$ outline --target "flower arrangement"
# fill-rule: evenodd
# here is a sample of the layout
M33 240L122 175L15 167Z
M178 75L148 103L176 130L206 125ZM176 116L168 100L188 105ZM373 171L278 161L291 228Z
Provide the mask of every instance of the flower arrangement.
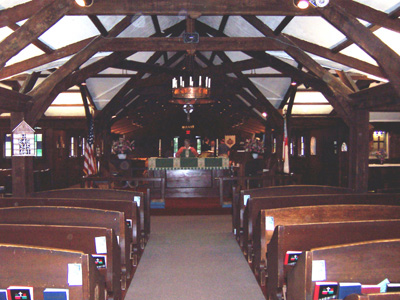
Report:
M112 147L112 152L115 154L128 154L134 150L134 142L131 142L122 137L118 141L114 141Z
M254 139L254 138L250 140L247 140L245 145L245 149L247 152L256 153L261 154L259 153L264 153L264 148L262 144L262 141L258 138Z
M387 157L387 154L385 150L383 149L378 150L375 154L375 155L377 158L378 159L379 159L381 163L383 163L385 158Z

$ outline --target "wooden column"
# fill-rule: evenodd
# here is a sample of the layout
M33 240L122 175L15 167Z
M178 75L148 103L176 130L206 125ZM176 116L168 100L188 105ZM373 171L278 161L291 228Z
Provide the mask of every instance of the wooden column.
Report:
M355 111L353 124L350 128L349 137L349 187L353 189L357 192L367 192L368 188L368 174L369 140L369 111L360 109Z
M12 156L12 191L13 197L25 197L30 195L34 190L33 162L33 157L24 157ZM20 112L11 113L10 126L11 132L24 118L24 113Z

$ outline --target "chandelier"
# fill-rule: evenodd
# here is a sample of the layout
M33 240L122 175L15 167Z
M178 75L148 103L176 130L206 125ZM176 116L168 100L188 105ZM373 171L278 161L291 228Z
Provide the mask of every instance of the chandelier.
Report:
M179 82L177 78L173 78L172 83L172 98L170 101L171 103L184 105L188 104L208 104L214 102L210 97L211 91L211 78L206 76L204 79L201 75L197 77L193 76L189 76L187 82L187 86L185 86L185 81L183 76L179 76Z

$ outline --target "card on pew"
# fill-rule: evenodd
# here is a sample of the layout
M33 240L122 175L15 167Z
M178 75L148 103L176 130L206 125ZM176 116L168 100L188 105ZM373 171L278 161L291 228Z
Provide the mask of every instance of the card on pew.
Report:
M362 285L361 288L361 293L364 294L368 294L379 293L382 291L380 291L381 289L379 285Z
M69 291L70 290L66 289L47 288L43 291L43 299L46 300L69 300Z
M351 294L361 294L361 289L362 291L361 284L362 283L346 282L340 282L338 288L338 299L343 299L347 296Z
M338 282L316 282L315 285L313 300L322 300L337 299Z
M33 287L23 286L11 286L7 288L7 299L10 300L33 300Z
M285 260L284 264L287 265L295 265L297 262L299 258L299 257L302 253L302 251L287 251L285 256Z
M103 269L107 268L107 256L105 255L97 255L93 254L92 257L94 258L96 267L99 269Z
M400 292L400 283L388 283L387 286L386 292Z
M0 289L0 300L7 300L7 290L3 289Z

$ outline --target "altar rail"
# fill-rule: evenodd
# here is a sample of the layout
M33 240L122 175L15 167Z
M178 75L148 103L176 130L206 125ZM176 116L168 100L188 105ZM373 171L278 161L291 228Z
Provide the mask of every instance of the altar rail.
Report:
M165 178L139 177L83 177L81 180L81 188L85 188L86 184L92 182L107 182L109 190L110 189L112 188L112 183L115 182L134 182L136 187L137 186L143 182L160 182L161 184L161 198L164 202L165 198Z

